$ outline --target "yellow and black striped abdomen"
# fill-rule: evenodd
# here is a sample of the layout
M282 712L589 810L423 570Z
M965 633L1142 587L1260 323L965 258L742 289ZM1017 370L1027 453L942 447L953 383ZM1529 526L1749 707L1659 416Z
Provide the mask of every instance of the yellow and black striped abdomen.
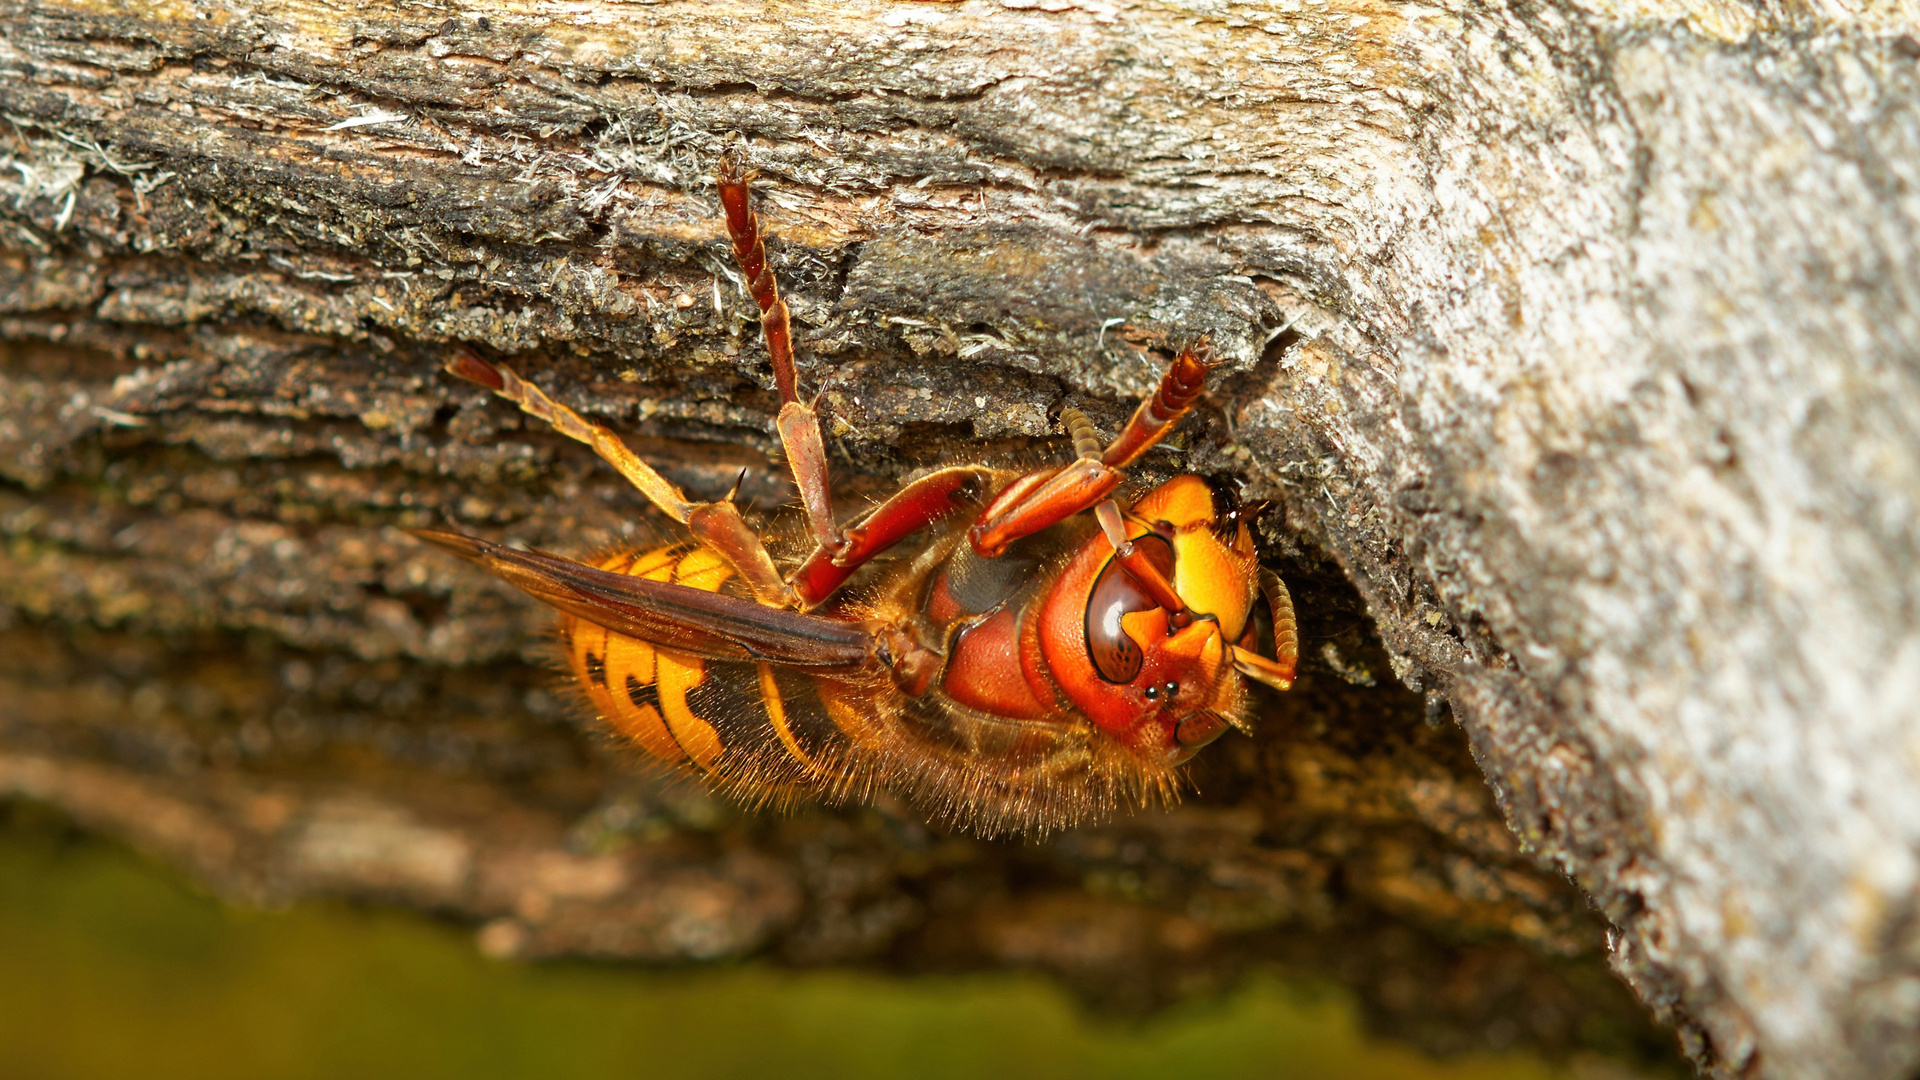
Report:
M845 751L846 739L828 717L810 678L764 664L703 659L614 632L566 613L561 615L561 636L574 675L609 728L663 762L693 765L745 793L777 797L782 789L819 786ZM677 545L647 551L616 554L597 562L598 568L718 593L727 584L732 568L714 552L701 546Z

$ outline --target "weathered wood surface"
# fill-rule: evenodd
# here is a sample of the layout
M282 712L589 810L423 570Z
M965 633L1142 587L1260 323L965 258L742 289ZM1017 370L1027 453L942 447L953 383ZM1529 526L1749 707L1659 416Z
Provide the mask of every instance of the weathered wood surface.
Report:
M558 863L537 897L475 885L477 842L454 830L416 859L367 802L311 802L314 772L269 777L303 727L239 719L333 674L335 699L378 713L379 685L493 687L499 675L434 675L442 666L532 656L543 617L400 537L392 526L443 520L569 551L620 540L637 507L585 459L434 374L440 342L487 344L712 492L769 449L770 389L745 298L730 280L707 177L729 140L761 171L776 249L850 492L972 443L1017 453L1071 403L1111 425L1156 372L1155 346L1206 330L1229 363L1184 463L1237 472L1287 503L1283 566L1311 580L1324 550L1355 585L1402 681L1456 718L1525 855L1574 879L1608 920L1611 963L1716 1075L1899 1077L1920 1066L1920 781L1920 8L1731 3L1239 3L413 4L0 4L1 222L0 513L0 599L22 613L13 687L86 685L87 648L133 658L95 690L160 685L140 724L40 722L85 712L65 690L10 727L5 782L256 889L311 887L388 843L395 896L495 918L496 946L682 956L700 949L612 940L648 919L603 917L598 939L541 938L556 902L624 896L625 873ZM1217 852L1266 850L1312 868L1274 909L1245 926L1310 926L1301 898L1546 944L1578 914L1498 833L1406 696L1341 697L1339 643L1318 667L1328 693L1275 707L1276 728L1198 808L1056 843L1177 852L1165 822L1242 820ZM674 849L676 873L765 901L710 953L760 947L832 906L802 867L810 829L860 818L798 819L788 840ZM247 631L264 676L207 708L231 733L178 720L186 661L140 660L155 635ZM114 782L201 812L223 841L97 795ZM1110 954L1177 955L1183 931L1141 922ZM1377 701L1361 743L1326 734L1338 701ZM1310 782L1334 763L1370 781L1315 806ZM452 829L453 787L429 811L414 778L387 795ZM1234 877L1203 858L1170 877L1190 910L1198 883ZM524 761L478 772L485 788L558 772ZM977 844L960 880L1019 875ZM88 647L49 642L67 624L123 630ZM451 726L453 757L493 743ZM1029 925L1031 949L1066 948Z

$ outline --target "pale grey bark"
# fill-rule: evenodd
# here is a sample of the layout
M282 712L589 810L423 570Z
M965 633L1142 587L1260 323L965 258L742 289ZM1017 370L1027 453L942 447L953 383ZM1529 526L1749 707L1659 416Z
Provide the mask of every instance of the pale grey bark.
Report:
M514 469L516 450L436 449L421 433L449 399L482 434L503 421L432 380L430 344L456 338L548 358L557 390L597 377L595 409L659 436L730 430L766 448L765 373L718 241L707 175L730 139L763 174L780 263L848 469L897 474L917 448L1048 434L1050 409L1083 399L1110 424L1156 373L1150 345L1208 331L1229 363L1190 466L1234 470L1287 501L1290 523L1333 552L1362 595L1406 685L1446 697L1522 846L1579 883L1610 922L1613 963L1715 1075L1902 1077L1920 1067L1920 610L1920 15L1914 5L1037 2L338 7L220 0L190 5L6 5L0 97L10 116L4 337L116 342L114 326L153 330L152 364L107 384L16 378L0 435L16 482L40 486L98 429L165 414L168 438L218 457L314 454L453 478L418 505L456 506L458 478ZM519 651L535 616L455 595L473 617L428 627L394 600L290 603L244 590L129 616L45 563L16 560L16 606L83 619L255 625L301 645L459 662ZM306 581L347 541L400 584L445 580L390 532L358 537L260 534L257 554ZM570 521L532 515L528 534L604 542L617 517L588 507ZM362 358L364 381L299 372L314 341ZM413 496L361 480L342 505L388 507ZM360 434L307 424L314 417L359 417ZM460 511L471 521L522 513L493 503ZM686 466L714 484L731 463Z

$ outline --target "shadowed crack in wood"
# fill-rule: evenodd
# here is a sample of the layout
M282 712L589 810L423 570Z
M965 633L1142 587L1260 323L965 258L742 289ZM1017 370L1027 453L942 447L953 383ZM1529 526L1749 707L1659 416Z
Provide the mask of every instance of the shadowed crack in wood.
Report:
M1227 3L738 5L346 7L210 0L189 6L0 3L0 532L0 600L14 613L4 723L6 790L55 802L244 893L360 890L492 919L484 940L509 951L688 957L770 948L794 959L1041 963L1112 989L1119 959L1150 998L1243 950L1316 962L1288 927L1335 927L1357 982L1493 950L1528 979L1575 986L1528 955L1593 947L1599 933L1550 870L1569 874L1611 924L1611 963L1717 1075L1901 1077L1920 1065L1916 876L1920 583L1920 16L1911 0L1868 7L1668 2L1396 6L1352 0L1300 10ZM701 824L668 807L711 805L604 769L530 670L546 616L407 542L398 527L447 522L576 553L635 536L636 501L580 454L434 374L444 341L482 342L710 498L745 464L760 506L787 497L766 465L773 400L746 298L731 279L707 177L730 139L763 177L774 248L850 501L958 449L1034 453L1065 404L1112 428L1158 372L1153 347L1205 330L1232 365L1174 466L1236 472L1287 503L1282 562L1326 612L1304 640L1318 667L1186 809L1015 850L929 836L883 812ZM1488 1016L1480 990L1440 1004L1372 985L1368 1001L1443 1042ZM1451 737L1419 723L1451 711L1517 842L1497 825ZM1084 905L1119 913L1106 936L1050 932ZM1343 579L1354 586L1386 652L1371 654ZM683 899L611 884L641 868ZM713 913L670 933L663 910Z

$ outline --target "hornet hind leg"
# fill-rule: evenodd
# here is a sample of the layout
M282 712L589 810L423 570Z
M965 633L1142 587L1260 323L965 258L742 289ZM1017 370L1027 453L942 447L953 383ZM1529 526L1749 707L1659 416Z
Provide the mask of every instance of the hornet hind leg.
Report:
M716 181L735 258L761 311L761 324L782 402L777 427L817 545L837 557L849 543L837 527L832 514L827 463L818 416L812 407L799 401L789 311L766 260L765 245L750 200L750 175L742 172L736 159L730 153L721 158Z
M779 573L759 536L747 525L731 499L696 504L639 457L612 432L589 422L504 366L490 363L469 347L461 345L446 365L447 372L491 389L497 395L518 405L523 411L547 422L558 432L590 446L659 509L688 528L698 540L716 550L748 584L761 603L776 607L795 607L793 593Z

